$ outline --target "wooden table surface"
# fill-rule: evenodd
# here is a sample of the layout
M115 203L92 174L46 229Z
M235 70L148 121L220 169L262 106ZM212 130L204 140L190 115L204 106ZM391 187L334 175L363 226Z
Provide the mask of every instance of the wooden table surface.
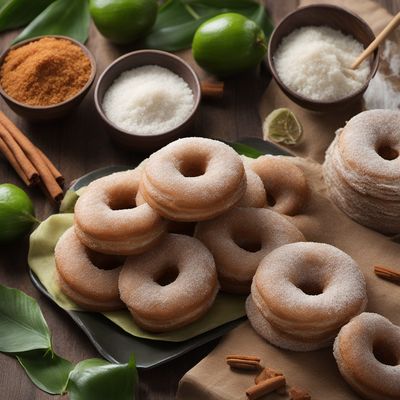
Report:
M76 112L64 120L45 125L36 125L30 124L16 116L1 99L0 107L54 162L60 169L68 182L92 170L114 164L128 164L136 156L133 152L117 147L110 141L97 116L93 102L93 88ZM267 83L256 76L243 76L227 83L227 95L225 101L202 104L194 134L223 139L234 140L244 136L261 136L261 123L257 110L260 97ZM75 363L83 359L99 356L94 348L86 337L67 315L40 294L32 285L29 279L27 269L27 240L22 240L11 245L0 247L0 283L23 290L38 300L53 335L53 341L56 352ZM174 398L178 382L182 375L208 353L214 344L208 344L194 351L165 366L141 372L138 399L165 400ZM53 398L34 387L19 365L13 358L0 354L0 400L35 400ZM130 50L129 48L117 48L111 45L92 27L88 45L98 62L98 75L113 59ZM263 0L276 21L296 7L298 0ZM49 203L39 191L30 189L29 193L34 201L37 216L42 220L55 211ZM22 187L23 185L6 161L0 156L0 183L10 182ZM400 0L379 0L392 13L400 11ZM0 49L6 48L16 31L0 35Z

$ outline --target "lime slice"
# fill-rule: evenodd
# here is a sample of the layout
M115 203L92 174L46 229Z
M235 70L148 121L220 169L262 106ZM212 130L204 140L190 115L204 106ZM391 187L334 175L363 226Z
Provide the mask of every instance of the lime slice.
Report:
M281 143L287 145L296 145L302 137L303 129L301 124L292 111L286 108L280 108L271 112L266 118L263 125L263 134L264 140L270 140L277 143Z

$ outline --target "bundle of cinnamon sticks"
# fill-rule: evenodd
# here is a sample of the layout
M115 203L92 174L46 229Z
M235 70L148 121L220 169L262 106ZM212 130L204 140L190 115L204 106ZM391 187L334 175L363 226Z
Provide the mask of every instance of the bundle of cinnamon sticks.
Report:
M232 354L226 356L226 362L230 367L231 369L246 370L246 372L253 370L254 371L260 371L254 380L255 384L246 389L246 395L249 400L256 400L270 393L275 392L281 395L289 395L290 400L311 400L311 394L306 390L298 386L287 387L286 379L283 373L272 368L262 367L261 362L261 358L252 355Z
M43 152L32 143L13 123L4 113L0 111L0 152L4 155L25 184L30 187L36 185L40 185L45 192L54 202L59 203L63 197L63 187L64 179L62 175L54 165Z

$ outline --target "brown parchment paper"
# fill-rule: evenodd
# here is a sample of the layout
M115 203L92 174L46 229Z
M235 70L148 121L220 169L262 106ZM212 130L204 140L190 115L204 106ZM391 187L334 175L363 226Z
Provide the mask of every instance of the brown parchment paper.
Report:
M263 122L265 117L276 108L286 107L292 110L298 118L303 126L304 132L303 138L297 146L288 147L287 149L298 156L311 158L319 162L324 160L325 151L333 139L336 130L341 127L353 116L362 111L364 104L356 104L349 108L339 113L335 112L321 113L313 112L302 108L288 98L280 89L273 80L263 95L260 105L259 112ZM389 12L373 1L369 0L300 0L300 6L304 6L319 3L324 3L335 4L348 9L360 15L371 27L375 34L379 33L386 25L391 20L392 16ZM385 106L374 103L374 108L382 108ZM382 63L380 69L385 67L387 63Z
M282 370L286 376L289 385L298 385L307 388L311 393L313 399L326 400L353 400L360 399L343 380L338 372L331 348L313 352L299 353L279 349L269 344L255 333L247 321L227 335L213 352L186 374L181 381L177 396L179 400L246 400L245 391L253 382L254 374L243 373L232 371L225 363L225 355L232 353L252 354L262 357L264 365ZM380 313L396 324L400 326L400 287L380 279L374 275L373 266L379 264L388 266L400 272L400 245L393 242L387 237L362 226L351 220L332 204L327 197L326 190L322 177L322 169L320 164L297 157L291 160L305 171L311 190L311 197L303 214L289 218L305 235L307 240L328 243L336 246L351 255L359 264L367 280L368 304L367 311ZM265 398L270 400L285 399L284 396L273 394Z

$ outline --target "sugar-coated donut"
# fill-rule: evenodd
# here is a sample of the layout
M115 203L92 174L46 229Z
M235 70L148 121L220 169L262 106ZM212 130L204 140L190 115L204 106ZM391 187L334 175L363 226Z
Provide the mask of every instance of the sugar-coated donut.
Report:
M334 355L341 373L345 379L363 398L373 400L400 400L400 327L393 324L381 315L373 313L364 313L354 318L346 325L342 327L334 343Z
M251 168L261 179L264 185L266 192L268 205L272 210L288 216L293 216L299 213L305 205L308 197L309 191L307 180L302 170L291 162L286 157L266 155L258 158L251 164Z
M273 250L282 245L305 240L301 232L292 224L279 214L264 208L246 208L236 207L226 213L212 220L197 223L195 234L211 252L214 257L222 290L232 293L248 294L250 290L252 279L262 259Z
M189 324L204 315L212 305L218 292L219 288L214 260L211 254L199 240L188 236L173 234L167 234L156 248L144 254L129 257L124 265L119 278L119 286L121 299L127 306L137 324L144 329L149 331L158 332L173 330Z
M288 334L273 327L261 313L255 304L251 296L248 296L246 303L246 313L254 330L267 341L275 346L289 350L305 352L317 350L332 345L332 337L319 339L315 338L301 338Z
M243 163L239 155L230 146L218 141L204 138L195 137L180 139L171 143L151 155L145 165L140 188L141 193L146 201L163 216L169 219L179 221L198 221L212 218L225 212L238 202L244 194L246 187L246 177Z
M190 236L193 236L196 224L196 222L187 222L175 221L167 220L167 229L166 227L167 232L172 233L182 234ZM146 202L142 195L140 191L138 191L136 198L136 204L139 205L146 203Z
M237 206L242 207L248 207L261 208L266 206L266 193L263 182L259 176L252 170L250 166L245 164L244 163L245 168L246 178L247 183L246 190L243 196L237 204Z
M345 253L331 245L319 243L307 243L303 242L284 245L273 251L262 260L253 280L251 291L251 298L258 310L276 332L283 332L292 340L290 350L304 351L304 346L295 346L295 339L303 344L310 342L319 343L324 346L332 343L339 329L353 317L364 311L367 303L366 286L364 277L355 261ZM284 349L287 342L275 343ZM249 318L252 323L252 313ZM268 339L268 334L263 336Z
M118 283L118 278L125 258L120 256L112 256L96 253L84 246L77 237L73 228L69 228L60 238L55 248L56 278L62 292L83 308L95 311L110 311L125 308L119 296Z
M167 222L145 202L137 206L135 200L141 178L141 168L139 169L115 173L92 182L77 202L75 206L74 224L76 232L80 240L88 247L100 253L127 255L141 253L152 247L162 236L166 231Z
M343 129L338 131L337 136L328 149L323 167L324 176L330 197L337 206L350 217L361 224L384 233L400 233L400 111L388 110L369 110L361 113L352 118Z

